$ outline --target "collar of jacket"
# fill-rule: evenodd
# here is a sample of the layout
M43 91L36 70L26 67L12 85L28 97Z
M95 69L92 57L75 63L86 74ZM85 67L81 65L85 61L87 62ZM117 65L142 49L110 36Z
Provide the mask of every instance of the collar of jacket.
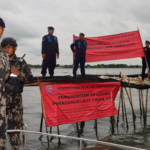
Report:
M15 55L13 59L10 59L10 61L17 61L19 58Z

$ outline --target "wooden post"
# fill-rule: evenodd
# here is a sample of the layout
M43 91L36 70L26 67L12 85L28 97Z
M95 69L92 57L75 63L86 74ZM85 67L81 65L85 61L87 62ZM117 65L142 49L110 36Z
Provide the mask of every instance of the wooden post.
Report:
M145 118L147 122L147 109L148 102L147 104L148 98L148 90L147 88L146 97L146 112L145 116L146 118Z
M98 134L97 123L97 119L95 119L95 128L97 140L98 140Z
M122 116L124 122L124 111L123 98L123 93L122 94L122 98L121 96L122 102ZM122 93L123 92L123 88L122 86L121 89Z
M43 120L43 113L41 113L41 119L40 128L40 132L42 132Z
M57 131L58 135L60 135L59 126L57 126ZM61 143L60 140L60 136L58 139L58 143L60 144Z
M112 116L111 115L110 120L112 127L112 134L114 134L114 116Z
M140 111L141 116L142 116L142 112L141 99L141 90L139 88L139 99Z
M78 123L76 123L77 133L78 133L78 137L80 137L79 128Z
M119 118L120 108L121 102L122 98L121 100L122 94L122 90L120 88L120 96L118 109L117 122L117 129L118 127Z
M133 105L131 102L127 89L125 87L125 90L129 100L131 106L133 118L134 128L135 126L135 121L136 117L134 112Z
M144 103L143 94L143 90L141 88L141 95L142 101L143 113L143 118L145 124L145 110ZM139 80L142 86L141 76L139 76Z
M46 123L45 114L43 102L41 90L40 86L39 84L39 88L41 96L42 109L44 113L44 117L46 130L46 133L48 133L48 131ZM47 136L48 148L49 146L49 136Z
M128 130L128 121L127 117L126 108L124 97L123 87L122 90L122 95L124 106L125 114L126 118L127 128Z
M133 117L133 121L135 121L136 117L133 106L132 97L132 95L130 85L130 80L128 80L129 86L130 98L126 88L125 89L130 103L132 110Z

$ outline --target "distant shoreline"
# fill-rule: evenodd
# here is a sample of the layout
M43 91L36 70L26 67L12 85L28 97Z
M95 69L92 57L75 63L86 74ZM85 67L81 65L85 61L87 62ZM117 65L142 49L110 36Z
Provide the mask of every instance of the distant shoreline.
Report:
M113 68L115 67L107 68L108 67L100 68L96 68L92 67L94 68L90 67L92 68L84 68L87 69L121 69L119 68L124 69L130 69L134 68L138 69L139 68L143 68L141 67L122 67L118 68L120 67ZM57 67L54 69L74 69L72 68L65 68ZM31 69L43 69L41 68L37 68L31 67Z

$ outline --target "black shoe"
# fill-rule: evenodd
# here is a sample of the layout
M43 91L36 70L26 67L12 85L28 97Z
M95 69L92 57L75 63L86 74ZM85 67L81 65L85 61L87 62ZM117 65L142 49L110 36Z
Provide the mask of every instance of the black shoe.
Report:
M42 77L45 77L46 75L47 74L42 74Z
M50 77L53 77L53 74L50 74Z

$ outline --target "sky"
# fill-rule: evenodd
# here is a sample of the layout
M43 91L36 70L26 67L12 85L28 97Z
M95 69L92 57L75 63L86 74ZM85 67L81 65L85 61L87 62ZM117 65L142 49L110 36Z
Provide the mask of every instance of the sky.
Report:
M78 36L80 32L85 33L86 37L92 37L108 35L117 34L125 32L135 31L139 27L143 44L144 47L145 40L150 40L150 21L149 17L150 11L150 1L148 0L140 1L142 0L77 0L15 0L0 0L0 17L5 21L6 27L5 31L0 41L6 37L12 37L16 39L18 44L17 52L17 56L20 57L25 53L27 54L25 58L28 64L42 64L41 47L42 37L47 34L47 27L52 25L55 29L54 35L57 36L59 43L60 55L60 59L57 60L57 64L65 65L66 64L72 64L72 53L70 49L70 45L73 40L73 34ZM127 59L111 61L98 62L92 63L87 63L92 65L99 64L116 64L121 63L131 65L141 65L141 58L135 58L133 59Z

